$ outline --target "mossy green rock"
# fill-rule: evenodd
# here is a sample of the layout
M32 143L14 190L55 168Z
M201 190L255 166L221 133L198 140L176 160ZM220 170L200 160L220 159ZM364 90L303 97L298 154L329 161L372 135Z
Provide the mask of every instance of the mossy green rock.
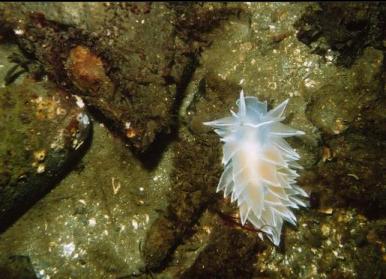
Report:
M69 167L80 154L90 131L90 120L83 108L77 107L75 99L49 82L38 82L27 78L20 84L14 84L0 89L0 129L1 133L0 154L0 228L4 229L22 213L53 186L56 180L66 172L66 167Z

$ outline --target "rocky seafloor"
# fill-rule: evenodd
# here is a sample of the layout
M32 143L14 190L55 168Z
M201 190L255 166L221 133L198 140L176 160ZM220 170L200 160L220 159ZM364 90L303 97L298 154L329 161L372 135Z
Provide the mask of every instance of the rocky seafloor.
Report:
M361 3L183 3L0 3L0 278L331 278L386 278L386 97L385 92L386 6L383 2ZM237 207L215 190L221 173L221 144L217 136L201 122L223 117L233 109L241 88L248 94L267 101L270 109L289 97L285 123L307 134L288 141L301 155L300 164L304 167L297 182L310 196L310 207L296 211L298 226L284 225L280 247L259 238L256 230L241 225L237 217Z

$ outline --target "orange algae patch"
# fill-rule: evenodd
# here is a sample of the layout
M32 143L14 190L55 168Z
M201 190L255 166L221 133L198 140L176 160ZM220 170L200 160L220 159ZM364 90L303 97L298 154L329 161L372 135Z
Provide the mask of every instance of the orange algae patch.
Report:
M107 76L104 67L102 59L95 55L88 47L82 46L77 46L71 50L67 62L67 68L72 77L75 84L81 89L85 90L90 89L96 92L102 84L106 83L110 84L111 82Z

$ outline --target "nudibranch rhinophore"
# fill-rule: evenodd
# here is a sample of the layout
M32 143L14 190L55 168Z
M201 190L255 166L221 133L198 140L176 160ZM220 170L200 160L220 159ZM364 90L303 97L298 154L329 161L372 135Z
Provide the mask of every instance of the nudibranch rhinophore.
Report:
M299 154L286 142L284 138L294 136L304 135L304 132L288 127L280 122L284 119L283 114L288 102L288 99L273 109L267 112L267 102L261 102L254 96L245 96L242 90L236 103L239 109L237 113L231 111L231 116L203 123L213 128L220 137L223 144L223 156L222 161L224 168L216 192L224 190L224 197L231 196L231 202L237 201L242 225L248 220L258 230L264 232L275 245L279 246L283 220L285 220L292 224L296 225L296 218L291 209L293 208L306 207L307 203L302 199L308 197L307 193L295 184L298 176L296 169L303 169L296 161L300 158Z

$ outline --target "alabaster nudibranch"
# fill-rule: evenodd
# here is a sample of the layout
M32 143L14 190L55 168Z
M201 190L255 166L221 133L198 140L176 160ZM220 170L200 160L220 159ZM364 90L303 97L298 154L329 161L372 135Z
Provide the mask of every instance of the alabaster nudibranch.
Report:
M231 116L209 122L204 122L205 125L211 126L220 137L223 144L223 155L222 162L224 166L224 171L218 184L217 191L224 191L224 197L231 196L231 201L237 201L242 225L248 220L258 230L264 232L275 245L279 245L282 226L284 220L296 225L296 218L291 209L308 206L302 198L308 197L307 193L296 184L297 170L303 168L295 162L301 157L285 140L286 137L303 135L304 132L296 130L280 123L284 119L283 115L288 99L267 113L267 103L258 101L257 97L245 96L242 90L236 103L239 109L238 113L231 111Z

